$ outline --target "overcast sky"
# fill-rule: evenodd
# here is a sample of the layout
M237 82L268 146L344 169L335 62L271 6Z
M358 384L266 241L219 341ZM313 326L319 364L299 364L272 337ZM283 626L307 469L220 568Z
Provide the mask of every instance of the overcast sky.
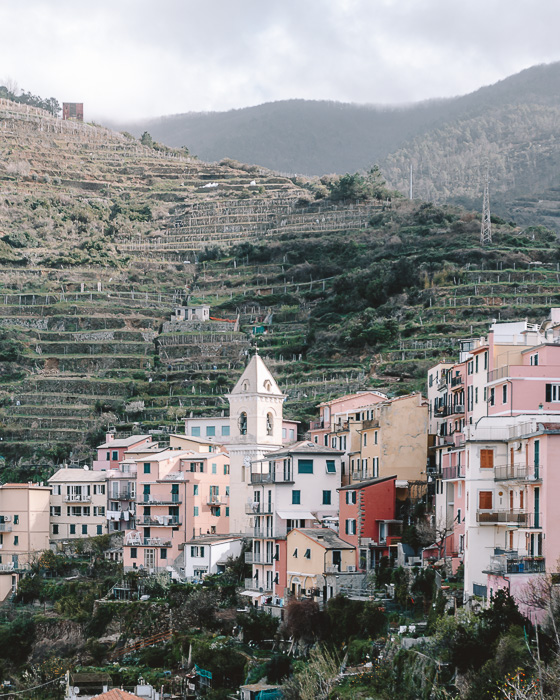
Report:
M290 98L323 99L359 103L396 104L466 93L536 64L560 60L560 2L553 0L88 0L0 0L0 82L10 79L24 89L44 97L54 96L61 101L84 101L86 119L131 119L192 111L225 110Z

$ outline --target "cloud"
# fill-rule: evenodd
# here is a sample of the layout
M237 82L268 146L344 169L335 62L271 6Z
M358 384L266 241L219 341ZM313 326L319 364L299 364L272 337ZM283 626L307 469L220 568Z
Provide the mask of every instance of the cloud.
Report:
M73 0L7 0L0 4L0 25L4 31L0 49L0 77L17 79L20 86L37 94L85 102L86 116L128 119L189 111L222 110L286 98L326 99L365 103L400 103L465 93L535 64L560 59L560 50L555 34L560 18L560 5L553 0L542 0L537 6L528 0L471 0L467 3L447 0L289 0L215 0L211 3L189 0L96 0L92 3L78 3Z

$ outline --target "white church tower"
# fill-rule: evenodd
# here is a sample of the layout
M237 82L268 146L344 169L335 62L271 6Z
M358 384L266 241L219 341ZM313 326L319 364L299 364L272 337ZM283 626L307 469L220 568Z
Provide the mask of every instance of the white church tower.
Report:
M230 405L230 439L227 446L230 456L230 533L245 533L250 521L245 506L252 497L250 462L259 459L268 452L282 448L283 403L287 397L280 390L274 378L256 351L236 385L227 397Z

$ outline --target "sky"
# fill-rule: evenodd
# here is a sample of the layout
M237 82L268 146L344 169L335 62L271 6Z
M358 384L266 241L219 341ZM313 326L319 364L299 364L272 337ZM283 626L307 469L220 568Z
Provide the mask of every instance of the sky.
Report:
M554 0L91 0L0 0L0 84L8 80L37 95L84 103L85 119L124 121L192 111L221 111L291 98L322 99L365 104L403 104L431 98L464 94L502 79L532 65L560 60L560 45L557 34L560 23L560 2Z

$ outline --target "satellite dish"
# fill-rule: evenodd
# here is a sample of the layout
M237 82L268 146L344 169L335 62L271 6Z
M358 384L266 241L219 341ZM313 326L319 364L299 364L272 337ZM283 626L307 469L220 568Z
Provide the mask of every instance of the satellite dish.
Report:
M80 688L78 687L74 687L73 689L73 693L76 695L78 695L80 691Z

